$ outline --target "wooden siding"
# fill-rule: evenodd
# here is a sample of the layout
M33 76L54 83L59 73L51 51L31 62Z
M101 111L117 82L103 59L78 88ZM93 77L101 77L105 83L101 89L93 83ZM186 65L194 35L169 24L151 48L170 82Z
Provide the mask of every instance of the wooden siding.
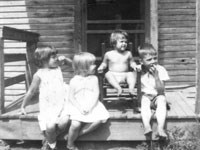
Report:
M196 48L196 0L158 0L158 38L159 58L159 62L164 66L165 66L169 73L171 80L167 84L173 85L190 84L195 84L195 80L196 66L195 62Z
M75 4L76 0L0 0L0 30L3 26L7 26L25 30L38 33L41 35L38 44L49 44L53 46L59 50L59 54L63 54L68 57L72 57L74 50L75 45L74 38L74 28ZM11 86L5 89L5 98L7 101L9 103L15 100L26 92L25 82ZM5 63L5 74L6 78L25 73L25 62L21 62L17 63L13 62L11 63ZM21 42L6 40L4 46L5 46L4 53L25 53L25 49L26 45L25 43ZM67 83L72 75L72 69L69 67L68 72L64 72L64 78Z

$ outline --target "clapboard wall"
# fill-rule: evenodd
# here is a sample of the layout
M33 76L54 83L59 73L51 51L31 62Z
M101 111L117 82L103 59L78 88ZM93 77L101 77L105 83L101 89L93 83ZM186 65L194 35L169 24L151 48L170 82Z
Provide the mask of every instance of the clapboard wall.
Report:
M196 18L196 0L158 0L158 39L159 55L159 59L160 63L166 67L172 80L167 84L174 85L181 85L194 84L195 82L196 66L195 62L196 46Z
M75 51L74 49L75 45L74 38L74 26L75 6L76 0L0 0L0 28L7 26L39 33L41 35L39 41L38 45L45 44L49 44L53 46L59 50L59 54L63 54L68 57L72 57ZM22 95L26 92L25 82L20 83L22 84L17 84L13 86L6 88L5 93L5 99L9 102L13 101ZM24 73L25 69L25 62L16 62L12 63L5 63L5 74L6 78ZM25 53L25 43L14 41L5 41L5 53ZM70 77L72 76L72 69L68 68L68 72L64 72L65 81L68 82Z

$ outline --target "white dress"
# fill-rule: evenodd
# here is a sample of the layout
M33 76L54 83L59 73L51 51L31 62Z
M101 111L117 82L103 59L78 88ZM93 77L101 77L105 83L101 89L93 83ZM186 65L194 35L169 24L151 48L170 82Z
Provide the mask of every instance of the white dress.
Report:
M60 67L53 69L44 68L46 69L39 69L36 73L36 74L40 79L41 80L39 88L39 109L40 111L38 117L40 127L42 131L45 130L46 130L46 124L49 123L56 123L59 117L63 116L68 114L68 110L67 106L68 100L68 92L67 85L64 83L62 73Z
M109 113L104 106L99 100L99 89L98 80L96 76L92 75L85 77L83 77L79 75L76 75L71 79L69 88L70 88L69 98L69 102L71 102L70 112L70 116L71 120L75 120L88 123L93 122L100 121L98 120L106 121L109 117ZM77 101L82 109L89 110L89 113L85 115L83 115L79 109L73 102L73 101Z

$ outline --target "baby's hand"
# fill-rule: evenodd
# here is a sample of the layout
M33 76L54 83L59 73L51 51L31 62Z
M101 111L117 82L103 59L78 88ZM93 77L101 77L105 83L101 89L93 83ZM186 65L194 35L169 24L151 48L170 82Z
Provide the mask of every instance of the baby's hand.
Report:
M90 112L88 110L82 109L81 112L83 115L86 115Z
M132 69L135 71L139 72L143 69L141 69L141 65L132 65Z
M22 115L26 115L27 114L25 110L25 108L21 108L21 110L20 114Z
M100 67L97 69L98 73L103 73L103 68Z
M66 57L62 55L63 56L58 56L58 61L63 65L65 62Z

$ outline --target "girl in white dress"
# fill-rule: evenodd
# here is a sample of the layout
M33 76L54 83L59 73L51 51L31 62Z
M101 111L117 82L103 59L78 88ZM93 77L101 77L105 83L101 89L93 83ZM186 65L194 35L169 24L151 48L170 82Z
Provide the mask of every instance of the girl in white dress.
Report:
M109 118L109 114L105 107L104 106L99 100L99 89L98 78L94 75L95 71L95 61L96 59L94 55L90 53L86 52L82 52L80 53L75 55L72 63L75 74L75 76L71 79L70 84L69 100L72 106L70 106L70 114L71 124L69 130L67 145L68 150L77 150L78 148L74 145L74 141L80 136L87 133L92 131L98 127L101 123L105 123L108 118Z
M43 132L47 142L43 146L42 150L52 150L56 149L56 140L58 132L64 131L66 127L69 122L68 103L68 93L67 85L64 83L62 73L59 64L63 64L65 63L71 65L71 60L62 56L58 60L57 50L49 46L44 47L36 48L35 55L36 62L39 68L35 74L34 74L32 82L30 87L27 93L24 98L21 108L21 113L26 115L25 107L28 102L37 91L39 88L39 113L38 118L40 127Z

